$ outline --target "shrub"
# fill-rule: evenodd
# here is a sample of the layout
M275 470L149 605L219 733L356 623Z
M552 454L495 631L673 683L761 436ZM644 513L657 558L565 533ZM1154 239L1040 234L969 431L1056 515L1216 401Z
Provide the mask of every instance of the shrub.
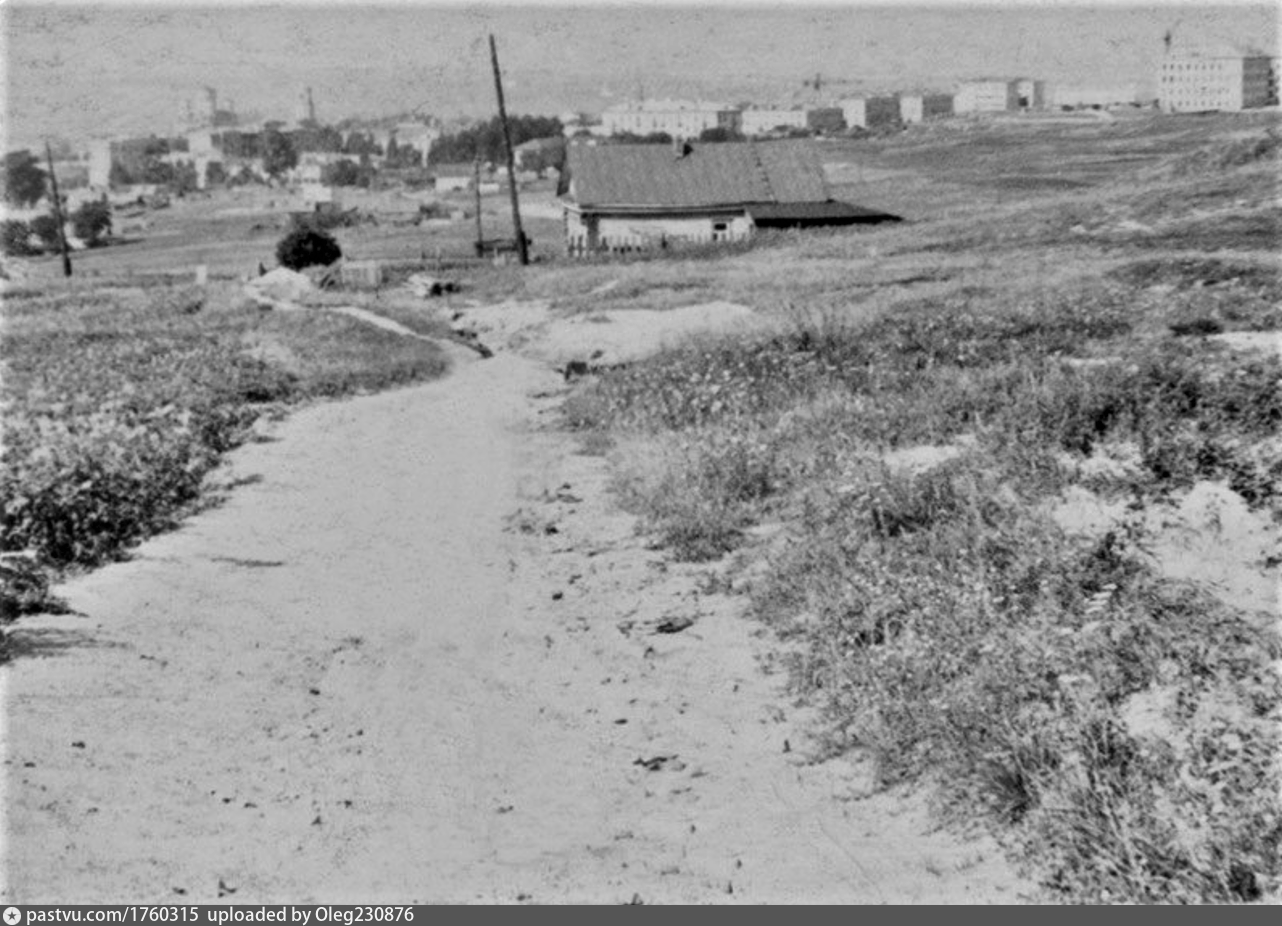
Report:
M40 240L44 248L48 250L57 250L60 246L59 224L56 218L51 215L41 215L34 218L30 224L30 229Z
M71 215L75 235L91 247L101 246L104 235L110 233L112 226L111 209L108 203L101 201L97 202L86 202Z
M303 227L292 230L283 237L277 245L276 254L279 263L286 268L297 271L314 265L327 266L342 258L341 248L333 236L321 230L310 227Z
M32 256L39 253L38 249L31 246L30 239L32 232L28 224L19 220L5 220L0 228L0 247L6 255L19 257Z

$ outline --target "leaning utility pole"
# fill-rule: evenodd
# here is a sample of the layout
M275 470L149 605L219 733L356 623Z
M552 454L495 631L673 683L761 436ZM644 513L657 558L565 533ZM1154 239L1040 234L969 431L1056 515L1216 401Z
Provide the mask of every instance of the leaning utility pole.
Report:
M494 36L490 34L489 41L500 117L505 144L509 186L510 192L516 241L520 261L522 265L528 265L529 261L527 244L521 224L516 183L514 156L506 113L500 72Z
M476 255L483 258L485 253L482 220L481 168L481 158L479 150L474 159L474 178L473 183L475 198L476 220Z
M64 276L68 277L72 276L72 268L64 225L65 220L62 211L52 157L50 143L46 139L46 154L50 177L55 218L57 223L58 237L61 252Z

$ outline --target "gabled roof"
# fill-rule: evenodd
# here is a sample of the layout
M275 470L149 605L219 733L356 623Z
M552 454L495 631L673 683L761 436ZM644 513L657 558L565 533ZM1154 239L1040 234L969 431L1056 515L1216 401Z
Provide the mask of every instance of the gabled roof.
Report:
M824 202L831 199L816 150L810 139L759 142L686 144L680 157L671 145L571 145L568 150L568 198L581 206L617 206L682 208L760 203Z

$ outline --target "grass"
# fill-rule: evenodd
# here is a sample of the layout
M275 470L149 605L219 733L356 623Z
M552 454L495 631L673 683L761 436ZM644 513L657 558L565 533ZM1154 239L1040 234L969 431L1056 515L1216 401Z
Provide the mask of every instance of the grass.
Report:
M793 692L821 707L830 750L864 749L885 785L931 786L946 819L983 817L1050 896L1074 902L1248 902L1276 896L1282 876L1279 747L1282 689L1273 669L1282 649L1271 615L1241 611L1157 568L1146 514L1203 480L1226 485L1266 518L1282 521L1282 365L1276 353L1239 354L1203 338L1218 331L1277 331L1280 276L1272 218L1276 149L1270 123L1152 119L1105 127L937 127L858 145L889 176L885 208L898 190L921 190L923 171L948 169L939 196L910 227L782 241L720 261L619 268L612 292L648 308L688 272L700 298L751 292L750 303L782 320L778 334L689 343L588 383L566 400L566 423L611 456L616 493L649 533L678 559L709 561L736 550L752 612L788 641ZM1052 513L1069 487L1126 503L1126 517L1085 537L1066 533ZM1003 171L1079 182L1073 193L1032 181L998 194L988 176ZM751 526L781 524L758 541Z
M55 574L123 558L138 541L168 528L209 498L204 479L225 453L244 442L257 418L306 400L377 390L438 377L447 369L444 356L433 344L401 337L340 316L322 312L262 312L237 296L234 286L155 286L138 288L74 285L8 293L4 304L5 336L0 351L4 369L5 440L0 498L3 502L3 552L30 554L18 561ZM46 597L35 593L49 582L32 578L25 573L6 572L3 601L5 620L49 605Z

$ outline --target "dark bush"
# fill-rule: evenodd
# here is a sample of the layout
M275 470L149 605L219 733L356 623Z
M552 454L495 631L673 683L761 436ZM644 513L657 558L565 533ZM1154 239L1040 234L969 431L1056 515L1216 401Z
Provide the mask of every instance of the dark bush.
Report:
M6 255L22 257L38 254L39 250L31 246L30 242L31 230L27 223L17 220L5 220L0 228L0 247Z
M38 215L30 223L30 229L40 240L43 246L48 250L57 250L60 246L59 222L53 215Z
M310 227L295 228L284 236L277 245L276 254L279 263L286 268L297 271L315 265L327 266L342 258L341 249L336 240L326 232Z
M104 244L104 236L109 235L112 229L111 207L105 201L85 202L71 217L76 236L86 242L89 247L96 247Z

